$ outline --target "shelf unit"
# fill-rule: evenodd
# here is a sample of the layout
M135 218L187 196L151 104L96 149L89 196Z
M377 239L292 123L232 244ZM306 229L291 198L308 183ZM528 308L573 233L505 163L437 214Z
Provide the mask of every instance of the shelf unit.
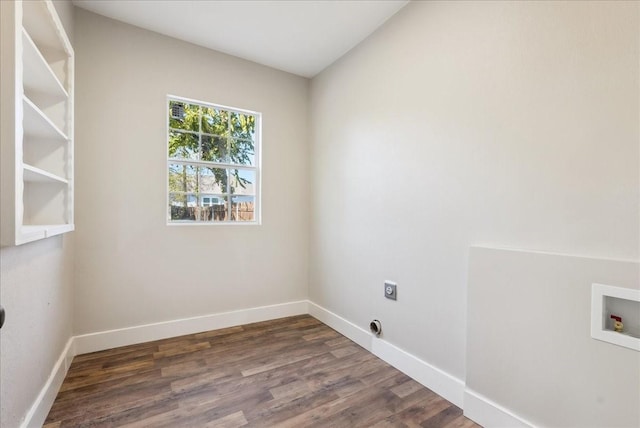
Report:
M73 211L73 164L74 160L73 135L74 52L51 0L6 1L0 1L1 61L2 73L0 80L2 94L0 155L2 179L1 198L2 208L0 240L3 246L18 245L74 230Z

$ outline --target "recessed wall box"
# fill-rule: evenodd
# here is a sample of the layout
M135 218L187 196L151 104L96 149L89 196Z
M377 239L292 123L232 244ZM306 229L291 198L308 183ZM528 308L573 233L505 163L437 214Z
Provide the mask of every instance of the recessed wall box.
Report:
M591 334L592 338L625 347L640 352L640 290L593 283L592 287L591 322ZM622 331L616 331L615 321L621 321L623 326Z

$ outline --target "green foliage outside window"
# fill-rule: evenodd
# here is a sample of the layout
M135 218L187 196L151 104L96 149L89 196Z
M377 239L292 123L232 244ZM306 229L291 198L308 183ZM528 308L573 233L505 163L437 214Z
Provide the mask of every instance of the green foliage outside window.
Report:
M256 167L255 148L256 116L199 104L169 100L169 142L168 146L169 168L169 188L171 204L182 204L186 210L189 200L189 195L195 195L196 205L200 207L200 194L219 194L218 200L227 202L240 187L244 189L253 184L249 179L256 176L253 171Z

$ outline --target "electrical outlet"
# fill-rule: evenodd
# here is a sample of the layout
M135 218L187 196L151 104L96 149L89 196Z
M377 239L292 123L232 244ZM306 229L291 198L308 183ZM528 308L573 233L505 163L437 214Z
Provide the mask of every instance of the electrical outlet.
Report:
M385 281L384 286L384 294L386 298L393 300L397 300L397 284L393 282L389 281Z

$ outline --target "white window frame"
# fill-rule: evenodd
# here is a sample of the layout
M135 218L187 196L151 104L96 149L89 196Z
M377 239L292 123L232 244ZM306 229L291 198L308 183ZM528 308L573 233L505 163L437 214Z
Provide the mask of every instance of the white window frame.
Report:
M216 104L204 101L172 95L166 96L165 105L166 134L165 139L166 143L165 150L167 162L165 166L166 171L165 182L165 189L166 201L165 205L166 215L166 225L171 226L203 226L226 225L261 225L261 204L262 160L261 151L262 131L261 127L263 115L259 112ZM196 166L213 165L220 168L249 170L255 172L254 197L254 219L250 221L227 220L223 221L171 221L169 178L169 166L176 163ZM234 113L254 116L256 120L255 129L254 154L254 166L237 164L170 158L169 153L170 123L170 101L183 102L187 104L195 104L221 110L225 110ZM231 218L232 205L231 201L233 196L229 191L229 183L225 194L229 196L228 213L227 218Z

